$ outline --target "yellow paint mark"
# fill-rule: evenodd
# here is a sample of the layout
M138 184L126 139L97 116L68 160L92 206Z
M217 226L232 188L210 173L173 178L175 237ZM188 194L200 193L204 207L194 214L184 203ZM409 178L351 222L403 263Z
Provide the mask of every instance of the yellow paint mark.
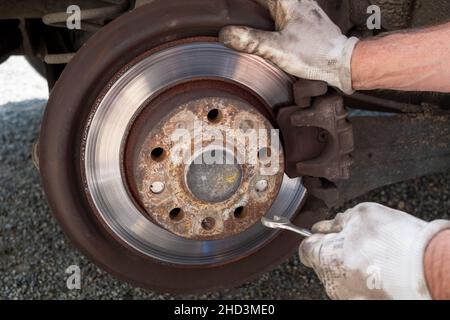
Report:
M236 173L234 174L233 174L229 176L226 178L226 182L230 184L234 184L238 178L240 176L238 175L240 174Z

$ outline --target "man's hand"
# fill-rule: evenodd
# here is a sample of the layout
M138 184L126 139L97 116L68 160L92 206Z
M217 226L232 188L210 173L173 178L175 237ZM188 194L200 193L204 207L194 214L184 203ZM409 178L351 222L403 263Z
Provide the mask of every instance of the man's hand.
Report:
M241 26L232 26L226 27L220 32L219 39L226 45L239 51L258 55L273 62L285 71L300 78L324 81L348 94L353 93L351 70L351 61L354 48L359 40L353 37L348 39L330 19L314 0L267 0L267 6L275 22L276 32L261 31Z
M387 208L378 204L366 203L342 213L338 214L334 220L320 222L313 227L314 235L302 243L300 247L300 257L303 264L314 269L323 283L328 294L333 299L431 299L424 273L424 257L425 251L431 239L441 231L450 228L450 222L441 220L428 223L402 212Z

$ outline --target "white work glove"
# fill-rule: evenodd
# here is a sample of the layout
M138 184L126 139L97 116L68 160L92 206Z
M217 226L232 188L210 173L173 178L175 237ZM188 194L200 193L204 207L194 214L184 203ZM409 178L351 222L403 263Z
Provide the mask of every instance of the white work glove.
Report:
M440 220L428 223L405 213L372 203L365 203L343 213L338 214L334 220L320 222L313 227L314 235L302 243L300 247L300 258L302 263L308 267L313 268L321 280L330 298L335 299L397 299L406 300L431 299L426 282L423 263L426 247L434 236L446 229L450 229L450 221Z
M359 39L353 37L348 39L320 7L315 0L267 0L267 6L276 24L276 32L261 31L242 26L229 26L222 29L218 39L227 46L239 51L257 55L273 62L286 72L300 78L325 81L331 86L335 87L348 94L353 93L351 73L351 62L353 51Z

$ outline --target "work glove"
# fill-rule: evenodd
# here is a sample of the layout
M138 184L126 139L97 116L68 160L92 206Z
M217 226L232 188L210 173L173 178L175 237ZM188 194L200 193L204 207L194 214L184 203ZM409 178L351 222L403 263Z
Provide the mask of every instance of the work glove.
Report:
M429 291L426 283L423 264L426 247L435 235L446 229L450 229L450 221L440 220L428 223L405 213L372 203L365 203L343 213L338 214L334 220L320 222L313 227L314 235L302 243L300 247L300 260L306 266L314 269L324 286L329 297L333 299L406 299L410 300L431 299Z
M267 0L266 4L275 22L276 28L275 32L262 31L243 26L228 26L221 30L219 37L220 41L229 47L239 51L258 55L272 62L288 73L300 78L325 81L331 86L335 87L348 94L353 93L351 73L351 62L353 51L359 39L353 37L348 39L320 7L315 0Z

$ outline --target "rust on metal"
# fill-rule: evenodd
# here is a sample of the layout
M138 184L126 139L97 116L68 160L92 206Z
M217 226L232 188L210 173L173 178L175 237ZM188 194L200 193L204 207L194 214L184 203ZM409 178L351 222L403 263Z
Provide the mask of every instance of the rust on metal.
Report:
M250 105L238 99L219 97L206 97L186 102L177 107L161 119L157 125L149 132L140 146L135 173L135 180L139 200L149 217L162 227L175 234L189 239L216 240L241 233L259 221L271 206L278 193L284 174L284 160L282 151L271 150L274 129L270 122Z

